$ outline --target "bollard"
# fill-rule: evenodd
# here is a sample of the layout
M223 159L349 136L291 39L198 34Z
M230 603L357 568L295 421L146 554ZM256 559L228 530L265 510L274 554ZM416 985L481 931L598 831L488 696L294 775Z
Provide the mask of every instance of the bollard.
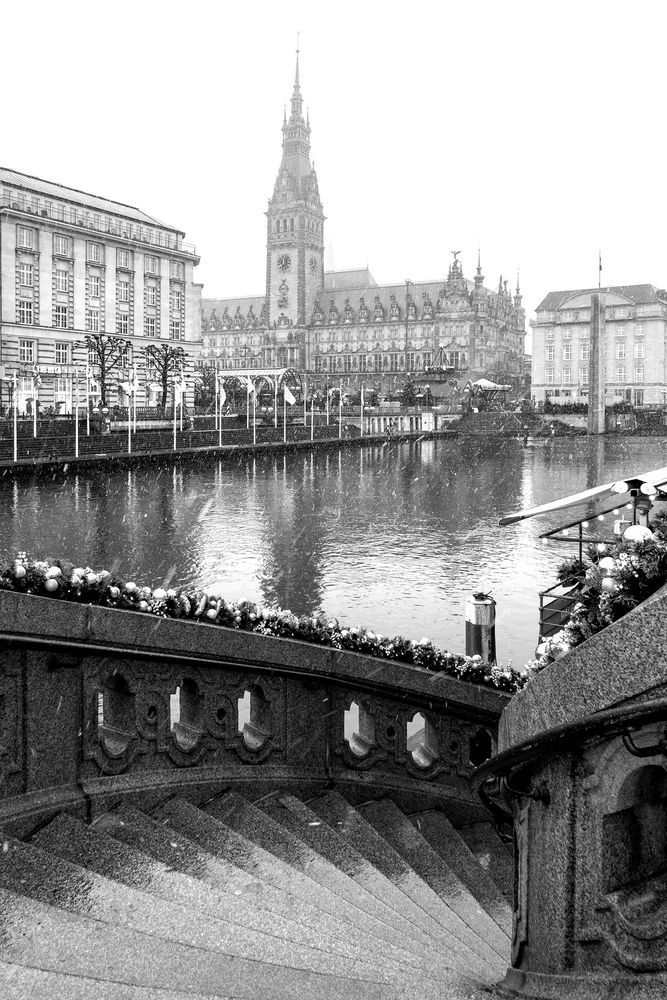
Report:
M484 593L474 593L466 600L465 611L466 626L465 637L465 651L467 656L480 655L485 662L496 663L495 620L496 601Z

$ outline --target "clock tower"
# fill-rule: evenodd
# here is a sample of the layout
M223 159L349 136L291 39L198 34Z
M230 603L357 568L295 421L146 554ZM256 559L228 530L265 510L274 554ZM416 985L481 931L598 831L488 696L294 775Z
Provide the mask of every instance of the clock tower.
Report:
M272 197L269 201L267 213L267 255L266 296L270 326L279 329L305 325L310 319L315 301L323 286L323 227L324 219L315 170L310 160L310 124L307 116L304 120L299 78L299 52L297 48L295 79L289 121L285 112L283 126L282 159Z

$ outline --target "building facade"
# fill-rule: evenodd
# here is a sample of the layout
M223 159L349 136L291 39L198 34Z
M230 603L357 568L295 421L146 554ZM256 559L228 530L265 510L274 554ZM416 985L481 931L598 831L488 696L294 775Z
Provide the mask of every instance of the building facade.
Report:
M146 368L142 348L163 342L181 345L192 361L201 344L201 287L193 282L193 271L199 260L193 247L183 242L184 234L135 208L0 167L0 360L4 382L2 404L9 403L14 373L17 377L17 404L20 414L31 409L36 397L41 408L71 414L77 389L85 396L85 371L89 359L94 380L94 357L87 358L85 335L108 335L129 343L121 367L117 367L107 388L108 402L128 402L121 388L134 366L139 371L137 405L156 405L159 389ZM99 386L91 378L92 400L99 399Z
M265 293L245 298L205 299L202 306L203 362L224 369L290 367L322 377L357 382L372 376L372 381L383 385L404 382L408 373L419 373L436 365L468 378L522 376L526 319L519 287L513 292L501 278L496 290L485 288L480 259L473 279L467 279L456 252L444 279L379 286L367 269L324 272L324 215L315 171L310 158L310 122L303 114L297 52L297 64L290 116L283 121L282 161L267 212L267 255Z
M667 292L649 284L616 286L601 290L605 308L604 341L602 349L605 372L605 405L628 401L636 406L667 404ZM533 329L532 394L536 402L587 402L589 388L591 297L598 288L550 292L537 307L535 320L530 322Z

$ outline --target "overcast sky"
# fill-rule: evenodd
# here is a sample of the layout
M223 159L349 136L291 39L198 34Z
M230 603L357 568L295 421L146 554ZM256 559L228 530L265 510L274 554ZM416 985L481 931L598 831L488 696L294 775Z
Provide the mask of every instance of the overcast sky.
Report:
M518 268L529 318L546 291L596 285L599 248L603 256L603 284L649 283L667 287L664 253L665 2L476 0L313 2L118 0L112 4L38 2L5 5L2 17L2 165L132 204L185 231L203 259L196 273L207 297L263 293L265 270L265 212L280 162L283 108L292 93L297 30L300 34L302 95L310 110L312 147L325 213L326 264L338 269L368 266L378 282L433 280L445 276L453 250L461 250L465 273L472 277L479 243L487 286L496 287L501 273L515 282Z

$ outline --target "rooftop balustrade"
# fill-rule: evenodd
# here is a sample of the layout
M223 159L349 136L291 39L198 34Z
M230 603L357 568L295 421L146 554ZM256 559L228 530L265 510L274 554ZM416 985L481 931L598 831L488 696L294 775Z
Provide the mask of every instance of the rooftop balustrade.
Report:
M8 209L26 218L26 226L36 219L46 220L125 240L129 243L145 244L151 247L196 256L196 249L195 245L184 242L180 233L125 219L119 216L107 215L99 211L65 207L57 203L47 202L37 197L18 199L15 192L3 190L0 193L0 209Z

